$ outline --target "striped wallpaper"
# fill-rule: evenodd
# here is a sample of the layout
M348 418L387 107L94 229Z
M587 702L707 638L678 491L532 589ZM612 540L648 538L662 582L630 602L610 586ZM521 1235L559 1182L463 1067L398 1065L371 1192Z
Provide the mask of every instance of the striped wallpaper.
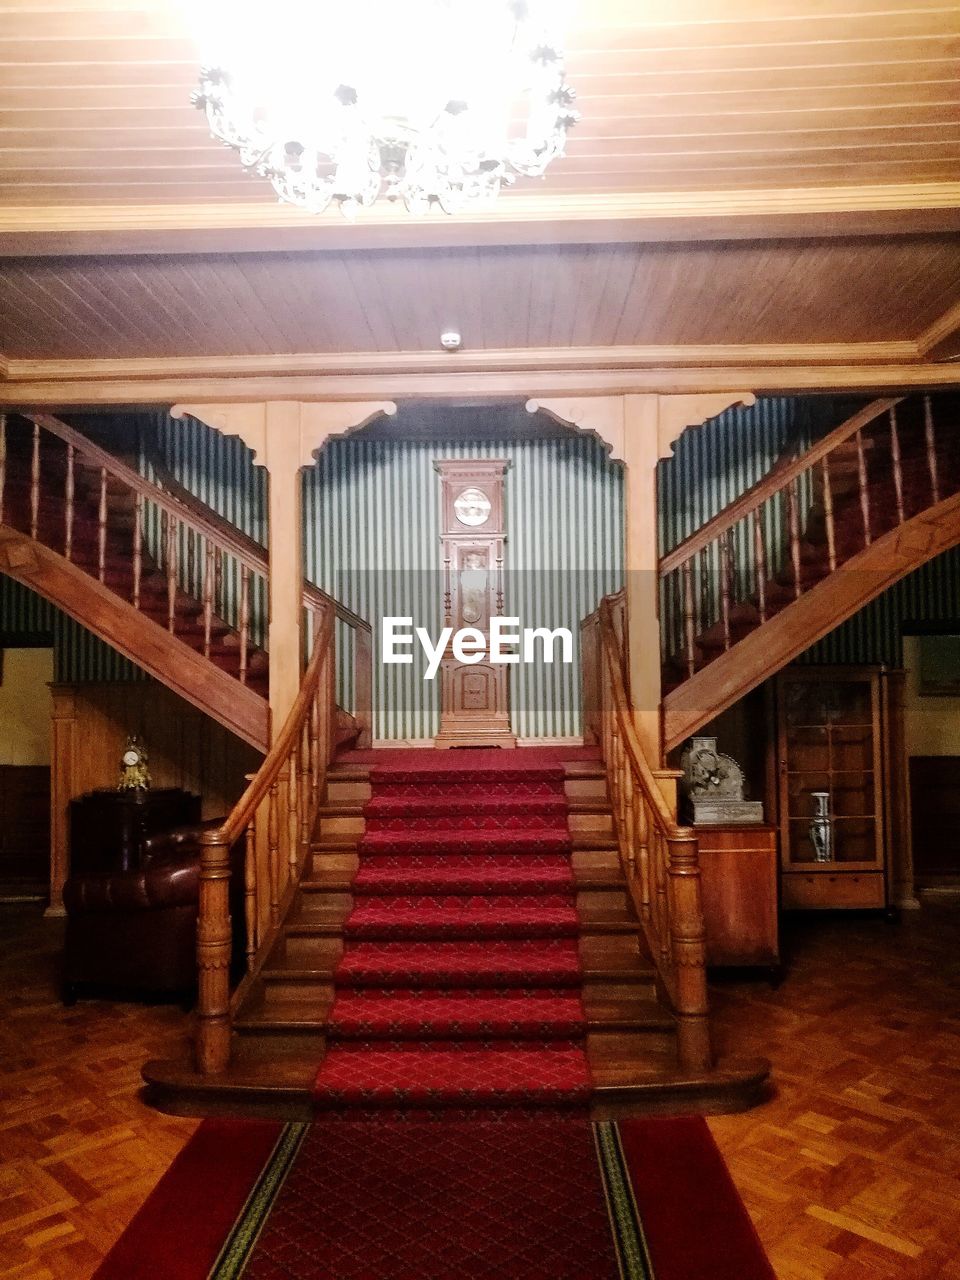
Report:
M525 625L575 625L603 593L619 585L622 567L622 492L620 472L591 437L570 435L559 439L437 444L352 438L333 442L304 478L305 554L307 575L368 618L377 612L416 613L419 621L439 623L436 575L439 569L439 482L431 463L439 457L507 457L513 463L506 476L508 610L521 614ZM857 404L846 399L765 397L753 409L733 409L682 437L658 474L661 548L668 550L757 480L783 451L838 424ZM246 447L196 422L173 422L160 412L78 417L74 420L131 445L139 432L155 434L165 463L185 486L260 542L267 541L265 474L251 465ZM960 621L960 553L957 549L918 570L810 650L801 661L900 663L902 625ZM22 586L0 576L0 632L6 644L54 643L56 679L71 682L145 678L139 669ZM579 733L579 686L573 669L521 668L512 693L517 732L527 736ZM424 687L412 668L395 667L377 683L377 736L424 737L436 731L438 687ZM351 705L351 670L346 662L341 672L343 704Z
M512 463L505 478L507 544L505 558L505 614L520 617L522 626L568 626L578 640L578 621L621 584L623 535L622 472L593 437L571 436L561 439L502 442L437 443L343 440L332 442L304 478L306 575L376 625L384 615L409 616L435 634L441 624L440 483L432 462L442 458L507 458ZM511 704L514 731L525 737L577 736L580 732L579 667L576 663L512 667ZM410 666L375 666L375 737L391 739L431 737L438 727L439 680L424 682L422 660Z

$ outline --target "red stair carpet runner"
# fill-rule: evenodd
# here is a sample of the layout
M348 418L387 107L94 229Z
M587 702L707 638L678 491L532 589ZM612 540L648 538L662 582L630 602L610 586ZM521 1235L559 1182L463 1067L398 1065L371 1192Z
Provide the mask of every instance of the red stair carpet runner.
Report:
M452 753L410 751L373 768L352 911L345 924L345 951L334 975L335 997L328 1027L328 1051L316 1079L316 1101L328 1106L554 1106L584 1104L590 1093L578 947L578 926L562 764L548 752L469 750Z
M311 1125L231 1120L205 1120L96 1273L95 1280L401 1280L776 1280L703 1118L641 1119L594 1125L571 1111L512 1111L463 1118L450 1112L421 1113L418 1120L368 1112L368 1119L329 1117Z

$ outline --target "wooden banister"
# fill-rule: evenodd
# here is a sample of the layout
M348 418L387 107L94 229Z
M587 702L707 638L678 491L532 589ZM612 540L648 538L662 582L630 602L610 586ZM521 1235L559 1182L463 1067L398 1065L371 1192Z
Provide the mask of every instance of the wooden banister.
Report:
M335 661L334 610L325 607L316 630L313 651L295 703L262 764L224 823L201 836L200 891L198 923L198 1000L195 1050L197 1069L204 1074L219 1074L229 1066L231 1039L230 967L232 954L232 925L229 901L231 848L242 840L245 858L244 883L244 914L248 933L246 950L248 970L254 966L258 954L279 924L283 909L302 873L324 788L326 771L336 746L336 719L333 692Z
M853 437L867 425L899 404L901 398L876 400L864 407L798 457L783 459L746 492L661 558L659 571L664 575L679 567L700 551L711 545L743 519L793 482L841 444Z
M191 561L184 565L180 545L187 533L188 556L195 552L194 538L202 539L207 552L196 576L204 636L203 652L209 658L213 619L222 588L224 557L233 557L239 568L239 598L233 602L236 614L234 626L239 636L239 683L248 684L253 580L269 581L269 556L263 547L209 507L177 481L161 462L150 458L160 483L154 482L58 418L49 414L22 414L32 427L32 447L30 467L30 536L37 537L42 492L41 433L46 431L64 444L67 463L64 546L53 548L72 558L77 466L94 469L99 483L97 513L98 530L96 572L101 583L105 579L109 513L108 480L119 481L135 502L130 554L133 571L131 602L139 611L144 572L146 503L153 504L160 516L161 534L155 552L166 579L166 630L176 633L178 597L185 576L191 577ZM316 585L304 582L302 600L308 615L316 620L328 612L353 631L355 704L352 710L360 729L357 746L369 746L372 727L373 640L371 624ZM7 465L6 431L0 428L0 507L2 511Z
M624 625L617 620L623 609L623 593L603 599L597 612L584 621L585 632L599 631L599 671L585 672L585 688L592 683L599 691L600 738L621 861L628 889L662 985L672 1005L677 1022L680 1067L693 1073L708 1070L712 1062L708 1017L704 930L697 842L693 830L679 825L659 779L647 759L635 728L625 680Z
M178 504L190 511L212 531L227 549L229 541L243 549L248 565L257 569L264 576L269 575L269 563L266 550L260 543L238 529L179 482L163 461L152 452L149 461L162 490L174 498ZM361 631L371 632L370 623L312 582L304 582L304 605L312 610L319 612L323 606L332 607L338 620Z

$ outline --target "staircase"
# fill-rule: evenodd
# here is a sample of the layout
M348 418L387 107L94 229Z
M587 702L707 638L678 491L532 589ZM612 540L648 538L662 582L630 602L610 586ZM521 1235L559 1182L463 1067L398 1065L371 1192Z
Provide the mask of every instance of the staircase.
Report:
M275 933L232 999L233 1047L227 1072L205 1078L183 1064L150 1063L144 1072L154 1101L166 1109L190 1113L237 1108L262 1114L307 1116L328 1108L586 1105L603 1111L621 1108L730 1110L752 1104L766 1076L766 1064L730 1062L708 1070L684 1070L678 1063L677 1027L624 880L603 764L597 751L520 750L400 751L343 754L330 766L316 833L297 886Z
M189 494L170 494L57 418L46 416L0 418L0 570L41 595L185 699L264 753L269 745L269 661L264 646L269 567L265 551ZM310 584L304 587L304 608L311 619L330 604L354 636L358 697L355 717L343 714L343 737L366 742L369 736L370 627Z
M665 751L669 751L913 569L960 542L960 401L954 395L878 400L865 407L798 457L781 462L757 484L660 560Z

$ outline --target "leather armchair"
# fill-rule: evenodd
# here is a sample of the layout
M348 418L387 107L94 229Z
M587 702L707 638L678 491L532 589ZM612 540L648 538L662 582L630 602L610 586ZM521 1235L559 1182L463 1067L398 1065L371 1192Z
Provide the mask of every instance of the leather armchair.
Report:
M224 820L220 818L150 836L144 840L137 865L127 870L89 871L70 876L63 891L67 915L63 993L64 1003L72 1003L84 989L176 995L185 1000L192 997L196 984L196 932L199 892L200 834L206 829L218 827ZM242 842L232 850L231 904L235 930L234 947L235 962L243 962Z

